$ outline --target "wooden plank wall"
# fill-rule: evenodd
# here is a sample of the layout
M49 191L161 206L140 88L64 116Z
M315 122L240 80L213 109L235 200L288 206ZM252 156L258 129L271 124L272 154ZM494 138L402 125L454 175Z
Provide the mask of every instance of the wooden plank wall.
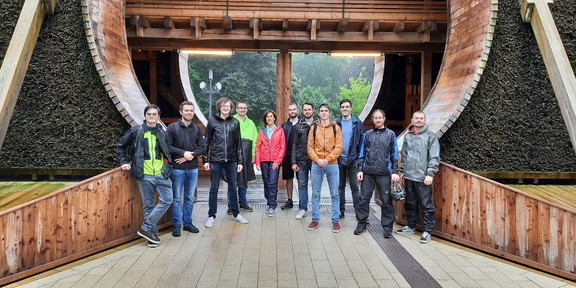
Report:
M576 211L555 204L447 164L442 163L434 182L434 201L436 208L436 230L433 234L450 240L566 278L576 280ZM396 204L397 217L401 223L406 224L402 202Z
M143 220L141 197L135 180L129 177L129 173L116 168L110 171L29 202L0 213L0 231L2 238L0 248L0 262L0 286L107 249L139 237L136 233ZM161 228L172 225L168 212L158 223Z

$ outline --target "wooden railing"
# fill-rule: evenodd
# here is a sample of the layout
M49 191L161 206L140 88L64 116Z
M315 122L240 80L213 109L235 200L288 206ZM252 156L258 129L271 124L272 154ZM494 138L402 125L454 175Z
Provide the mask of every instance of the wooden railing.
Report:
M576 280L576 211L555 204L447 164L442 163L434 182L434 201L436 208L436 229L433 234L474 248L570 279ZM406 224L402 203L396 204L397 217L401 223Z
M141 198L136 182L128 176L128 172L118 168L0 213L0 256L0 269L1 275L0 286L104 250L137 238L136 232L143 221ZM159 222L159 229L171 225L168 213Z
M287 0L283 1L261 0L214 0L210 1L162 0L126 0L126 15L141 15L146 16L161 15L173 17L179 17L202 16L207 18L214 17L230 16L236 18L300 19L336 19L345 18L367 20L384 19L400 21L409 21L414 20L418 21L427 20L446 21L447 6L445 1L419 0L406 1L398 0L394 1L386 0L348 0L344 1L332 0Z

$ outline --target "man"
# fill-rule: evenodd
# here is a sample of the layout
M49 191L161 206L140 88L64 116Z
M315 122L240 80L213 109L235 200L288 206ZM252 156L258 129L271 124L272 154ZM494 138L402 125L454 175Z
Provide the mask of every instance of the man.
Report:
M328 182L332 203L332 210L331 214L332 222L332 232L336 233L340 231L339 218L339 202L338 185L339 177L338 158L342 152L342 147L343 143L341 130L335 121L330 122L330 118L331 110L328 104L321 104L319 108L319 114L320 122L315 124L310 130L308 140L308 153L313 163L311 168L312 188L312 221L308 227L308 230L313 230L318 227L320 218L320 206L319 204L323 178L325 173Z
M282 179L286 180L287 200L281 207L282 210L289 209L293 208L293 203L292 199L293 193L293 186L294 170L292 170L292 165L291 161L292 157L292 148L294 141L293 130L293 126L297 124L299 120L298 117L299 112L296 103L291 103L288 108L288 113L289 119L284 123L282 125L286 139L286 151L283 159L282 166Z
M144 221L137 234L148 240L148 246L152 248L157 247L160 241L156 224L173 202L172 189L172 183L169 178L173 163L171 157L171 146L170 141L166 133L157 123L160 118L160 109L152 103L144 108L145 119L144 124L132 127L120 140L116 149L122 170L130 170L130 176L136 179L142 200ZM155 190L158 195L158 203L155 207Z
M342 154L338 157L339 171L339 185L340 209L340 218L344 218L346 200L345 195L347 175L353 199L353 206L355 209L359 200L360 190L360 185L358 179L358 166L356 162L360 151L362 137L364 133L364 127L362 122L355 116L351 114L352 104L349 99L343 99L340 103L340 110L342 115L336 120L342 131L343 145L343 149Z
M314 123L319 120L313 118L314 108L312 103L304 103L302 106L302 112L304 116L293 128L294 132L291 161L292 163L292 171L297 172L299 184L299 210L295 218L300 219L307 216L308 204L308 181L312 163L307 151L308 143L308 137L310 129Z
M418 215L419 207L421 207L423 216L423 232L419 243L429 243L431 240L431 233L435 227L435 207L432 201L432 188L433 178L438 171L440 159L440 147L438 138L434 132L428 130L425 113L418 111L412 115L411 124L408 128L408 132L405 134L402 147L401 157L400 178L405 181L406 196L404 206L408 225L396 231L399 234L414 234Z
M198 179L198 170L199 164L198 159L204 151L204 145L205 141L202 130L197 124L193 123L194 113L194 106L192 102L188 101L183 101L179 107L179 111L182 117L176 122L170 124L167 128L167 133L172 145L172 155L174 159L175 165L171 175L173 192L173 201L171 209L173 228L172 236L180 238L181 234L182 221L183 223L183 229L191 233L198 233L199 229L194 226L192 218L194 190L196 190ZM182 194L184 198L183 205L181 203Z
M239 121L242 141L243 158L244 162L242 163L243 169L238 175L237 180L238 191L239 209L246 211L251 212L254 210L247 203L247 197L246 199L248 181L256 180L255 174L253 169L253 165L256 142L258 135L258 131L254 123L247 115L248 110L247 103L243 101L239 101L236 106L236 110L237 114L233 117ZM232 214L230 207L230 196L228 196L228 215Z
M206 145L205 151L202 156L205 169L211 171L210 175L211 185L209 195L209 205L208 218L204 226L208 228L213 227L216 218L218 193L220 181L223 175L227 178L228 186L228 194L230 198L230 204L234 220L243 224L249 223L246 219L239 214L237 194L237 174L243 170L242 161L240 126L239 121L229 114L233 108L233 104L230 99L223 97L216 102L216 108L219 112L211 116L206 127Z
M358 235L365 231L370 211L370 202L375 187L377 187L381 202L381 223L384 232L383 234L384 238L391 238L393 225L395 218L395 212L390 191L390 179L395 182L399 182L398 169L398 152L395 133L384 126L385 118L385 114L383 110L378 109L373 112L372 117L374 125L374 129L367 131L364 136L359 156L360 160L357 176L358 180L362 181L361 193L355 208L358 221L354 234Z

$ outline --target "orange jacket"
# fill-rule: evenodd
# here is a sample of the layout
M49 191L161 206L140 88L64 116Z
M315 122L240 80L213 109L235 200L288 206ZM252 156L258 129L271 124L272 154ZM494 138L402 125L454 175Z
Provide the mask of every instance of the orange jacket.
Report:
M281 164L286 150L286 144L284 132L282 126L277 125L274 130L271 137L270 142L264 131L265 127L262 128L259 133L256 144L255 157L255 164L259 166L261 162L271 161L279 165Z
M314 138L314 126L311 127L308 136L308 154L313 162L316 162L320 159L326 159L331 164L338 164L338 158L343 150L343 142L341 130L335 121L324 127L319 121L317 124L316 133ZM334 130L332 126L335 126L336 133L334 135Z

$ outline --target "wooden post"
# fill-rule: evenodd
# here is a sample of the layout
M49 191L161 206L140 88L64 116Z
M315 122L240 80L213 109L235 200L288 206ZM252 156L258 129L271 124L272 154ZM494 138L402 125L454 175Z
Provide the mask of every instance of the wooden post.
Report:
M554 2L551 0L520 0L522 17L525 22L530 22L548 72L549 77L557 98L573 147L576 153L576 79L552 16L548 5Z
M291 54L286 51L282 51L281 53L277 54L277 92L276 111L278 119L277 124L283 123L287 120L288 114L288 107L291 102ZM285 181L279 181L278 186L281 188L285 188Z
M432 52L428 51L421 52L421 92L420 103L424 103L430 93L433 84L432 81Z
M56 4L56 0L45 1L39 0L26 0L23 7L0 69L0 149L3 143L16 102L37 40L45 13L52 13Z
M158 104L158 90L157 63L157 52L155 51L149 51L149 67L150 71L149 76L150 76L149 83L149 93L150 93L149 97L149 102L154 104Z

